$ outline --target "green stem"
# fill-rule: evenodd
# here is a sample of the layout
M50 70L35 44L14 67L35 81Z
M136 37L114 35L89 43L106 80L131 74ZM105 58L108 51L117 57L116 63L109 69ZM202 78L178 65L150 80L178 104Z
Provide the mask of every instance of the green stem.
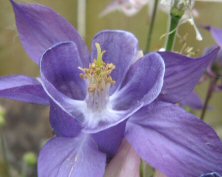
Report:
M141 161L140 168L140 177L145 177L144 163L142 159Z
M77 17L77 23L78 31L81 35L84 38L86 34L86 0L78 0Z
M5 169L6 175L7 177L11 177L10 172L10 168L8 159L7 154L5 142L4 136L2 131L0 131L1 144L1 148L4 162L6 168Z
M179 23L182 16L175 16L171 14L170 17L170 21L169 32L166 44L166 51L171 51L173 50L176 37L177 28Z
M145 53L149 52L150 50L151 43L152 41L152 37L154 26L155 21L156 17L156 15L158 4L158 0L155 0L153 11L152 10L151 22L148 30L147 41L145 49Z
M204 119L206 112L206 111L208 107L209 102L213 94L213 92L219 78L217 77L216 77L212 79L211 78L209 86L205 100L203 109L201 113L200 119L203 120L204 120Z

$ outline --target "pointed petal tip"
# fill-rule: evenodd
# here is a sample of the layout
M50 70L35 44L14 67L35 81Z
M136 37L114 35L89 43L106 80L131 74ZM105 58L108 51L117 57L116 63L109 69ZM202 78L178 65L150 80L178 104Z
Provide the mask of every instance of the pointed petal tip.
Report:
M39 64L42 55L46 49L57 43L65 41L72 41L76 43L82 59L87 66L89 56L87 47L85 43L77 31L72 26L69 22L60 15L50 8L46 6L38 4L20 3L16 0L10 0L12 7L13 7L16 21L16 24L20 39L22 43L24 48L30 57L35 63Z
M205 56L205 59L210 61L211 62L216 59L216 57L220 49L220 47L216 45L217 46L212 47L210 52Z
M10 4L11 3L13 8L17 8L19 5L20 4L13 0L10 0Z

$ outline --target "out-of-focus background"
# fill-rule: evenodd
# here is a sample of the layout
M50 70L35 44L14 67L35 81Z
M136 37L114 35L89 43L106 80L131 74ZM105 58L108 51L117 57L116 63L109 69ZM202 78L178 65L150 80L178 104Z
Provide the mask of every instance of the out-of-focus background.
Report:
M17 177L17 169L24 169L22 160L25 153L31 151L38 154L39 150L46 140L53 135L49 123L48 115L49 111L47 107L37 105L25 104L7 100L0 99L0 104L6 111L6 119L7 123L4 129L4 136L7 144L7 152L9 160L15 170L12 170L13 176ZM0 76L20 74L36 77L39 75L39 69L37 65L31 61L23 49L18 36L16 28L14 14L9 1L5 0L0 0ZM144 49L146 41L149 22L148 11L148 6L144 7L139 13L132 17L128 17L119 12L114 12L104 17L98 16L112 0L88 0L86 8L86 34L85 39L89 47L94 35L100 31L106 29L120 29L130 31L136 35L140 42L140 47ZM215 3L197 2L195 6L199 13L199 17L195 19L198 26L205 25L211 25L222 29L222 3ZM53 1L49 0L27 0L22 2L39 3L50 7L66 18L75 27L77 27L77 0L65 0L61 1L57 0ZM195 39L195 32L189 24L185 24L180 27L179 32L181 36L187 35L185 41L187 46L194 47L194 51L196 52L196 56L200 56L206 48L215 44L209 33L201 28L200 30L203 36L203 41L200 42ZM206 121L215 128L219 135L222 137L222 93L215 93L210 103L210 108L206 116ZM160 39L161 36L166 33L168 19L165 13L158 11L154 32L152 50L158 50L164 46L165 38ZM202 99L205 98L208 82L196 88ZM1 151L0 156L0 177L4 177L4 166L1 161L3 155ZM179 51L184 43L179 40L177 42L176 49ZM201 112L194 112L199 116ZM35 176L31 171L30 176Z

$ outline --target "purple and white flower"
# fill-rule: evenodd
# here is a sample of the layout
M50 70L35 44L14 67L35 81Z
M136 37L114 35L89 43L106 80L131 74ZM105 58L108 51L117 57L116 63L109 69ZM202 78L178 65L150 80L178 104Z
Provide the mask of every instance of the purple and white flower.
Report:
M11 0L15 12L17 25L22 44L29 55L40 67L40 78L36 79L25 76L0 77L0 97L34 103L50 105L50 123L56 134L44 147L40 154L38 164L38 177L100 177L104 176L106 163L116 154L123 139L126 138L129 143L140 157L152 166L169 177L196 177L214 171L222 173L222 144L215 132L211 127L191 114L186 112L174 104L183 100L193 89L208 65L217 55L218 49L216 48L206 55L196 60L178 54L167 52L153 52L138 59L138 42L134 35L126 31L112 30L102 31L95 36L92 43L92 51L91 56L84 42L76 30L63 18L47 7L36 5L19 4Z
M152 7L154 1L152 0L115 0L110 4L102 11L101 16L104 16L114 11L118 11L122 12L126 15L128 16L132 16L138 13L144 6L148 4Z

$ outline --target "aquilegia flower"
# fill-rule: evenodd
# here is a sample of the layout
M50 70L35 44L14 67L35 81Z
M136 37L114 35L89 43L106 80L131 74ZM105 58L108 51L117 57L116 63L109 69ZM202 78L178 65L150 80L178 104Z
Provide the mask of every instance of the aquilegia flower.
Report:
M40 67L41 78L37 79L23 76L0 77L0 97L22 101L50 105L50 123L57 135L45 145L40 154L38 164L38 177L103 177L107 161L115 155L124 136L141 158L155 168L170 177L196 177L213 171L222 172L222 144L214 130L202 121L174 104L179 102L191 92L208 65L217 54L217 47L205 56L196 60L177 54L166 52L148 54L138 59L138 42L134 35L125 31L102 31L95 36L92 45L92 53L90 57L85 44L77 32L67 21L47 7L35 5L18 4L11 0L15 12L18 31L25 49L30 56Z

